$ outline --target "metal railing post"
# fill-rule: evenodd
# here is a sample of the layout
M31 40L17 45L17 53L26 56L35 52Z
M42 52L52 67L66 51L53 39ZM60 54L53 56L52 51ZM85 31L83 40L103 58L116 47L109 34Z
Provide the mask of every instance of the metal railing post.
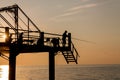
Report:
M71 33L68 33L68 46L71 51Z

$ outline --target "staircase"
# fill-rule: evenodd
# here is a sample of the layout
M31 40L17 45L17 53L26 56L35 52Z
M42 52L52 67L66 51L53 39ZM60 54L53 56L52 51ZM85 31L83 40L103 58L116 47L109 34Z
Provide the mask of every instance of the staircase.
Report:
M75 47L74 46L74 45L71 41L71 51L63 51L62 53L65 59L68 64L71 62L76 62L74 63L78 64L78 57L80 57Z

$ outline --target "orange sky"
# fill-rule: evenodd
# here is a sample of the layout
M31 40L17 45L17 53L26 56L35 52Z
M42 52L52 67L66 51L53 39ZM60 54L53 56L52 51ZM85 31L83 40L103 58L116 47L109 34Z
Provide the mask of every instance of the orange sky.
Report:
M73 37L78 38L82 40L85 40L94 42L95 44L90 43L81 41L73 40L74 43L81 57L79 59L79 64L120 64L120 4L120 0L51 0L53 1L45 0L18 0L2 0L4 1L0 1L0 7L11 5L15 3L17 3L39 27L42 31L48 32L52 32L61 34L65 31L63 30L69 30L67 31L71 32ZM20 54L17 58L17 64L20 65L37 65L48 64L48 55L47 53L45 54L42 53L38 54ZM56 58L56 64L66 64L64 59L62 55L57 55ZM7 64L6 61L1 58L0 59L0 64Z

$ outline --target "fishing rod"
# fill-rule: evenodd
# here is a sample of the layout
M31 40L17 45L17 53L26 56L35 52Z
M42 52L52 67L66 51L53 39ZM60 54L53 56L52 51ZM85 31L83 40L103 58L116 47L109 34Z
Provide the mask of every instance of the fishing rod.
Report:
M71 39L72 39L85 42L95 44L97 43L91 41L80 39L72 37ZM46 33L45 31L45 34L57 36L63 36L60 34L50 33Z
M76 38L72 38L72 39L80 41L89 43L96 44L96 43L91 41L80 39Z

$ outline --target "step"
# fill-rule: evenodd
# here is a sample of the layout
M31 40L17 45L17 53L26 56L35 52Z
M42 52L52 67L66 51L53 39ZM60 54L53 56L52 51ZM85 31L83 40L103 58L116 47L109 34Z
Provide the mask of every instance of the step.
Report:
M75 59L67 59L67 61L75 61Z
M72 56L64 56L67 58L75 58Z
M73 54L68 53L70 54L62 54L66 56L68 56L66 55L73 56Z
M67 52L62 52L63 55L67 62L67 63L74 62L77 64L76 58L75 57L72 51L65 51Z
M67 62L75 62L75 60L67 60Z
M75 61L67 61L70 62L77 62Z
M65 58L74 58L74 56L72 55L64 55Z

